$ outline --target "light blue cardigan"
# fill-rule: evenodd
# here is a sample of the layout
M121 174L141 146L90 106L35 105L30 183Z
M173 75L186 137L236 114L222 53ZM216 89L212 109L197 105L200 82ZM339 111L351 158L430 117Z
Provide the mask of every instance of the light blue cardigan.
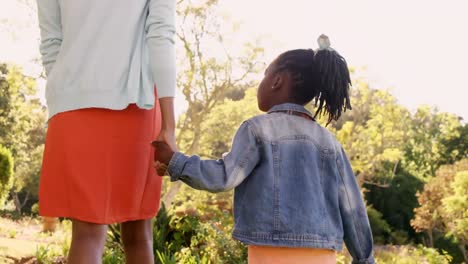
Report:
M174 41L175 29L175 0L37 0L41 40L40 49L47 75L46 97L49 110L49 118L60 112L92 107L114 109L122 109L135 102L140 108L151 109L154 105L154 83L159 97L173 97L175 93L176 78Z

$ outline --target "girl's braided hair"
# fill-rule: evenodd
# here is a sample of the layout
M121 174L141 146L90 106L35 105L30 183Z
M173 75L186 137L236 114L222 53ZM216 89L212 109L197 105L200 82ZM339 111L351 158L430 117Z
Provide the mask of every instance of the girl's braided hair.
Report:
M321 35L318 40L320 48L316 51L309 49L299 49L287 51L279 56L276 61L276 71L288 71L293 77L293 99L300 104L306 104L315 99L316 112L315 117L325 114L329 115L327 125L333 120L338 120L342 113L348 109L352 109L349 96L349 89L351 85L351 80L349 70L345 59L336 51L330 47L330 43L327 36Z

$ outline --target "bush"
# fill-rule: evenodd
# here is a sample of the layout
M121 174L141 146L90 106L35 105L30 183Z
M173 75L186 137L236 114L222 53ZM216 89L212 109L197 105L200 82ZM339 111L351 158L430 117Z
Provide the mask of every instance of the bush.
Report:
M241 243L234 240L219 226L228 227L229 233L232 226L230 215L223 215L213 216L209 222L201 220L202 216L193 210L188 210L175 214L169 214L163 205L154 224L154 250L157 263L171 263L175 260L179 263L245 263L247 258L245 248Z
M31 213L34 215L38 215L39 213L39 205L38 203L34 203L32 207L31 208Z
M416 247L408 246L393 246L383 247L376 250L376 262L382 264L418 264L422 263L433 264L448 264L452 262L452 257L445 252L440 253L436 249L432 248L427 248L420 245Z
M103 264L118 264L125 263L125 257L123 253L119 248L113 247L108 247L106 246L104 253L104 255L102 261Z
M56 248L49 246L51 245L43 246L45 245L41 245L36 248L36 252L35 257L37 262L35 263L44 264L58 264L65 263L65 257L63 257L62 252L61 252Z
M386 242L386 238L390 235L391 231L392 231L390 225L382 218L382 214L371 206L367 206L367 212L374 240L375 244L383 244Z
M153 247L155 258L155 263L167 264L176 263L233 263L237 264L246 263L247 255L246 249L241 243L234 240L220 227L227 228L232 227L231 216L227 214L224 218L218 216L214 217L208 222L204 222L198 214L193 209L178 213L168 212L163 204L153 224ZM105 263L116 263L118 256L123 256L120 232L118 225L114 225L109 227L110 233L109 238L106 244L107 249L104 256Z
M414 208L419 206L415 193L423 188L423 182L416 177L402 170L400 170L391 180L388 186L384 187L375 185L367 184L363 185L368 191L365 195L366 200L373 208L381 213L381 218L391 227L392 231L400 230L400 232L397 239L389 233L384 234L386 244L387 243L391 242L393 243L400 244L401 240L400 239L403 232L408 236L408 240L417 241L418 236L410 225L410 221L414 216Z
M13 180L13 172L14 164L12 155L10 151L1 145L0 146L0 208L2 208L9 193L12 186Z

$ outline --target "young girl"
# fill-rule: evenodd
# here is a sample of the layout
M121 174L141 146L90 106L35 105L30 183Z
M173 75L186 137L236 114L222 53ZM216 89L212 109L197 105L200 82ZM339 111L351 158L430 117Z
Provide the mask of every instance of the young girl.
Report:
M346 62L338 53L331 48L327 37L323 35L319 39L320 50L293 50L285 52L270 64L258 89L258 107L269 114L253 117L242 124L234 137L232 150L220 160L202 160L197 156L187 156L179 152L173 153L169 146L162 142L154 142L156 167L167 165L167 171L173 181L180 180L194 188L214 192L226 191L235 188L234 203L234 226L233 237L248 245L248 263L336 263L335 252L341 250L344 241L353 258L353 263L374 263L372 236L364 203L350 164L341 146L328 130L319 125L315 120L316 115L327 114L328 122L338 119L343 111L351 109L348 91L351 82ZM317 106L316 114L311 114L304 106L313 100Z

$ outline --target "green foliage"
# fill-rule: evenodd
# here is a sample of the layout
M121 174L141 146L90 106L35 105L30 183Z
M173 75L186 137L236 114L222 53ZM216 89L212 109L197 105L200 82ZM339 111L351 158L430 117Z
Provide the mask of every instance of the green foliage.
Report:
M441 144L445 149L445 151L441 153L442 163L447 164L452 164L460 160L468 157L468 125L466 122L463 126L459 126L456 132L454 133L458 136L453 137L449 137L442 139Z
M262 113L258 110L256 97L257 89L251 88L245 91L245 97L239 101L235 101L227 99L221 104L213 108L213 113L206 118L201 128L203 132L200 141L200 150L199 154L204 157L213 159L217 159L221 158L222 154L229 151L235 132L244 120Z
M374 241L374 243L379 244L384 244L386 241L391 232L391 228L389 224L383 219L382 220L382 215L381 213L370 206L367 207L367 212L370 224L372 229L372 233Z
M0 144L0 208L2 208L12 186L13 180L13 169L14 165L13 158L11 152Z
M9 237L14 239L16 237L17 233L17 231L13 229L12 228L9 232Z
M383 186L379 185L365 184L364 187L369 191L365 193L365 197L368 203L381 213L386 222L392 227L392 233L387 233L384 240L389 243L398 244L402 244L402 240L404 237L413 239L416 239L416 234L409 221L414 218L414 208L418 207L418 201L415 194L423 188L423 182L416 177L403 171L399 171L390 181L388 185Z
M459 144L467 136L460 119L454 115L446 113L441 113L434 109L426 107L420 107L412 116L407 109L397 103L396 98L386 91L370 89L365 81L357 79L354 83L354 88L351 95L353 110L345 113L340 120L332 124L330 129L342 144L348 155L360 183L365 189L364 193L367 201L373 208L382 213L382 217L391 227L392 231L383 237L385 242L399 244L408 238L414 241L418 238L409 222L414 216L414 209L419 205L415 194L422 189L424 181L431 177L433 172L443 164L462 158L466 153L466 143Z
M465 150L462 145L457 146L453 145L467 136L460 133L466 133L462 127L459 117L452 114L438 112L437 109L426 106L421 106L417 111L411 120L410 127L410 136L405 145L405 154L406 158L404 161L405 168L412 174L422 178L426 178L434 176L437 169L444 164L448 164L463 158L463 153L467 153L466 144L464 142Z
M105 264L118 264L125 263L125 257L122 251L117 247L108 247L106 246L102 260L102 263Z
M155 259L156 257L155 263L168 264L176 264L178 263L176 257L176 256L166 252L162 253L159 251L157 251L156 254Z
M169 213L163 205L153 223L153 249L156 263L244 263L246 259L246 252L245 247L238 242L231 239L225 229L229 232L232 227L232 221L230 215L223 218L215 215L210 215L210 222L207 215L200 215L198 210L188 210ZM120 230L116 224L110 227L110 235L107 241L104 259L110 263L116 263L123 255L123 248L120 238Z
M451 194L447 195L442 201L442 206L444 213L444 221L447 234L445 235L451 237L458 243L466 262L468 257L467 251L468 249L468 170L456 173L453 182L450 184Z
M375 257L376 263L383 264L418 264L422 263L427 264L447 264L452 263L453 258L448 254L444 251L440 252L436 249L432 248L428 248L421 245L413 246L405 245L407 246L377 246L375 249ZM351 263L352 259L348 252L342 252L337 254L337 264L344 264Z
M404 231L399 230L393 231L393 226L389 225L385 219L383 219L382 214L378 211L370 206L368 206L367 211L374 241L375 244L380 245L388 244L399 245L403 245L408 242L408 234Z
M344 114L341 120L332 125L331 130L335 132L337 138L342 144L351 162L356 174L361 182L380 183L387 183L395 175L395 169L403 158L404 153L402 147L405 143L407 139L408 124L410 117L409 111L396 103L396 98L386 91L370 89L365 82L356 81L355 85L355 89L352 90L351 99L353 110Z
M444 211L448 214L446 218L450 219L447 225L450 231L449 235L452 235L463 240L468 241L468 171L463 171L457 173L454 178L453 182L451 183L452 195L445 197L442 201Z
M231 54L228 47L229 43L224 40L232 34L227 28L227 23L223 20L218 8L218 0L203 0L196 3L189 1L183 1L178 4L177 11L180 23L178 38L183 54L179 63L178 85L181 89L188 106L186 113L179 118L177 144L186 153L198 153L200 149L200 139L203 133L202 127L207 117L214 113L214 108L223 103L226 98L238 99L243 97L245 89L252 86L252 77L260 70L258 61L264 50L254 43L244 43L245 49L240 55Z
M202 220L203 216L198 214L196 210L187 210L174 214L170 214L162 207L154 225L154 244L155 254L160 261L169 261L174 258L180 263L242 263L245 259L246 254L245 250L241 244L230 239L222 228L222 224L228 224L215 221L221 221L227 219L220 219L212 215L211 222L206 222Z
M422 263L435 264L447 264L451 263L452 259L450 255L445 252L439 253L436 249L428 248L421 246L415 247L405 246L403 247L387 247L382 250L382 249L377 250L376 255L376 262L380 264L418 264Z
M433 248L438 250L440 252L445 252L453 258L451 263L465 263L463 254L460 249L459 244L456 243L453 239L453 238L445 236L439 236L439 235L434 238L434 246Z
M460 172L468 171L468 158L452 165L447 165L442 167L437 171L436 176L427 182L422 192L417 194L420 207L415 210L415 217L411 223L414 228L418 231L430 230L434 231L442 231L444 227L442 218L445 214L442 202L445 197L454 195L450 187L456 175Z
M26 158L24 152L28 145L28 133L33 127L32 121L33 115L37 110L42 110L38 99L34 99L36 82L33 79L22 74L21 69L15 66L9 66L5 64L0 64L0 110L1 108L0 117L0 143L10 149L15 157Z
M31 213L34 215L38 215L39 213L39 205L40 204L36 203L31 207Z
M44 140L45 132L44 126L46 117L44 108L41 104L36 94L36 83L34 79L24 75L19 67L4 64L0 64L0 143L11 151L15 159L14 178L14 190L13 194L16 208L19 213L28 200L33 200L30 205L37 201L37 182L42 155L41 146Z
M427 245L434 246L434 241L437 236L442 236L447 235L453 237L458 243L461 251L465 260L468 261L467 251L466 253L467 243L466 236L467 230L466 223L466 176L468 172L468 159L464 159L452 165L447 165L440 167L437 171L436 176L427 182L422 192L417 194L420 206L415 209L415 217L411 221L411 225L419 232L426 232L428 239Z
M63 263L63 257L62 252L61 252L56 248L49 245L39 245L36 250L36 254L35 255L37 263L42 264L48 264Z

